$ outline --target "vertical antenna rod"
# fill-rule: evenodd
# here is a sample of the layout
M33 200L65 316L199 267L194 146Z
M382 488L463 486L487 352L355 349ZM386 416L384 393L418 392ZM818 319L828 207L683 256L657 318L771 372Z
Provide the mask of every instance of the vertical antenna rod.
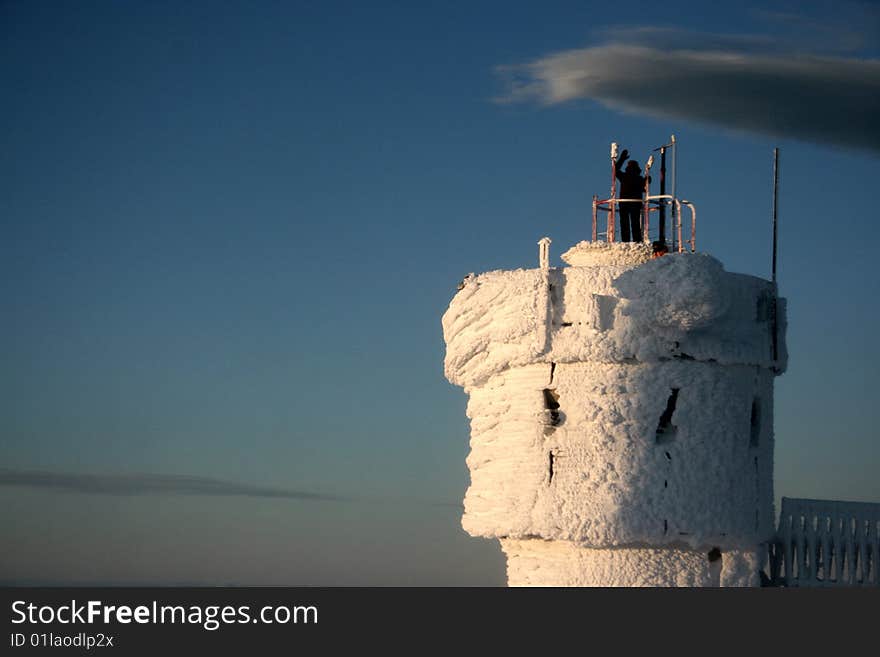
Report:
M677 251L675 241L676 232L674 228L676 225L680 225L680 217L678 205L675 203L676 195L676 173L677 153L678 149L675 136L673 133L670 137L672 152L672 169L671 192L673 199L673 203L671 209L671 217L673 229L673 252Z
M660 199L658 204L659 214L659 231L658 242L666 248L666 211L667 199L663 198L666 194L666 149L673 148L672 201L668 204L671 206L673 237L675 233L675 157L676 145L675 136L671 135L669 143L654 149L655 152L659 151L661 156L660 181ZM675 250L674 236L673 238L673 250Z
M778 361L778 302L777 269L778 227L777 213L778 205L778 172L779 148L775 146L774 150L773 173L773 197L772 220L772 280L774 287L775 297L773 301L772 312L772 355L774 362Z
M606 242L615 242L615 226L616 222L615 218L616 200L616 160L618 156L618 144L612 141L610 154L611 162L611 185L609 201L609 220L606 235Z
M666 198L661 198L659 205L659 233L658 240L665 249L666 245ZM660 176L660 187L659 194L663 197L666 193L666 145L660 148L661 159Z
M777 218L778 200L778 171L779 147L774 148L773 173L773 193L772 216L772 280L775 284L777 280L777 256L778 234L778 222Z

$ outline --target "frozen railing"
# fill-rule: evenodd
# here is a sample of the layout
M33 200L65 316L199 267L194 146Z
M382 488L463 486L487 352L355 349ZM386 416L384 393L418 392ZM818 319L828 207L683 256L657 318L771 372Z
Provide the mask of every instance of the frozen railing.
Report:
M594 194L592 206L592 242L603 238L608 242L616 241L616 212L618 204L624 202L636 202L642 204L641 221L643 241L649 243L657 241L668 242L665 231L661 231L658 226L656 232L652 232L650 213L660 211L661 204L674 210L671 214L672 234L672 251L683 252L687 245L691 252L695 251L696 231L696 210L694 204L686 200L676 199L669 195L657 195L634 199L622 199L616 198L600 199ZM682 206L687 207L690 213L690 235L687 240L683 240L682 213ZM604 232L599 231L598 212L608 213Z
M647 159L644 173L645 183L643 196L639 198L616 198L617 143L611 143L611 183L610 198L600 199L596 194L592 198L592 227L591 238L594 242L602 238L608 242L616 242L616 218L620 203L641 203L641 232L645 243L659 242L668 247L667 228L671 229L671 250L681 252L685 251L685 245L689 246L691 252L695 251L696 235L696 209L692 202L675 197L675 153L678 147L673 135L670 143L655 149L661 153L660 194L650 195L650 171L654 161L653 154ZM665 194L666 158L667 148L673 148L673 173L672 194ZM686 241L683 237L682 216L682 206L687 207L690 213L690 236ZM606 212L605 231L600 231L599 212ZM652 225L651 216L653 212L658 212L658 221ZM667 226L667 213L670 221ZM656 224L657 230L653 230Z
M783 498L778 530L770 546L770 581L776 585L806 587L837 586L880 586L880 504Z

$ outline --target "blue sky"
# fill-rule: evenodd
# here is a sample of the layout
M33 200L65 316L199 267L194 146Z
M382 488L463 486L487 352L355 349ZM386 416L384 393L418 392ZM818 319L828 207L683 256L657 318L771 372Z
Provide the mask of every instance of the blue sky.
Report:
M880 13L869 3L764 3L724 8L693 2L629 3L610 12L608 3L369 3L13 2L0 4L0 215L4 231L0 246L0 430L3 581L64 583L501 584L504 561L495 542L468 538L459 527L459 502L467 485L465 395L444 380L440 318L465 273L537 266L537 239L549 234L554 265L560 252L588 236L589 198L608 189L608 143L618 141L639 160L674 133L679 141L678 191L700 209L698 248L719 258L729 270L769 277L771 152L781 147L780 292L789 299L790 368L776 385L776 495L880 501L877 381L878 270L873 257L878 129L864 122L879 100ZM674 62L658 76L643 63L681 49L712 62L732 53L747 63L734 80ZM604 65L599 84L583 83L564 98L552 95L561 52L576 69ZM254 486L206 496L163 478L171 475ZM37 475L27 487L15 478L38 471L73 476L66 484ZM92 475L112 478L109 488L83 487ZM147 472L150 489L124 486ZM276 496L279 491L345 499Z

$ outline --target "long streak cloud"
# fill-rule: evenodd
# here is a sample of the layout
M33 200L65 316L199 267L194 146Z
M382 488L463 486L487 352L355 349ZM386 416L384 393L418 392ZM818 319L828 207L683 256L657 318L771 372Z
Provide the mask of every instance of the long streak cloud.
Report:
M186 475L146 474L132 474L116 475L63 473L47 471L0 469L0 486L22 486L71 492L110 495L137 495L154 494L232 496L293 499L308 501L340 501L344 498L310 492L238 483L210 478Z
M779 138L788 138L880 152L880 60L862 58L773 52L761 53L705 48L681 49L635 46L615 42L599 46L556 53L523 65L499 67L498 73L506 79L508 89L499 102L535 101L550 105L578 99L593 99L608 107L660 118L692 120Z

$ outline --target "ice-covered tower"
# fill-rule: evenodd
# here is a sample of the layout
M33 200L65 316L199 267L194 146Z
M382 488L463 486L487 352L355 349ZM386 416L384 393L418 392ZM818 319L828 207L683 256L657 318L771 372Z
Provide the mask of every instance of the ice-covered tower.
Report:
M773 535L773 379L785 369L784 300L778 298L775 283L752 276L726 272L719 261L705 254L678 252L654 258L651 243L582 242L562 256L568 267L550 268L547 239L540 242L539 268L468 275L443 318L446 377L469 395L467 414L471 421L470 484L464 500L463 528L473 536L498 538L506 556L509 585L688 586L758 586L768 539Z

